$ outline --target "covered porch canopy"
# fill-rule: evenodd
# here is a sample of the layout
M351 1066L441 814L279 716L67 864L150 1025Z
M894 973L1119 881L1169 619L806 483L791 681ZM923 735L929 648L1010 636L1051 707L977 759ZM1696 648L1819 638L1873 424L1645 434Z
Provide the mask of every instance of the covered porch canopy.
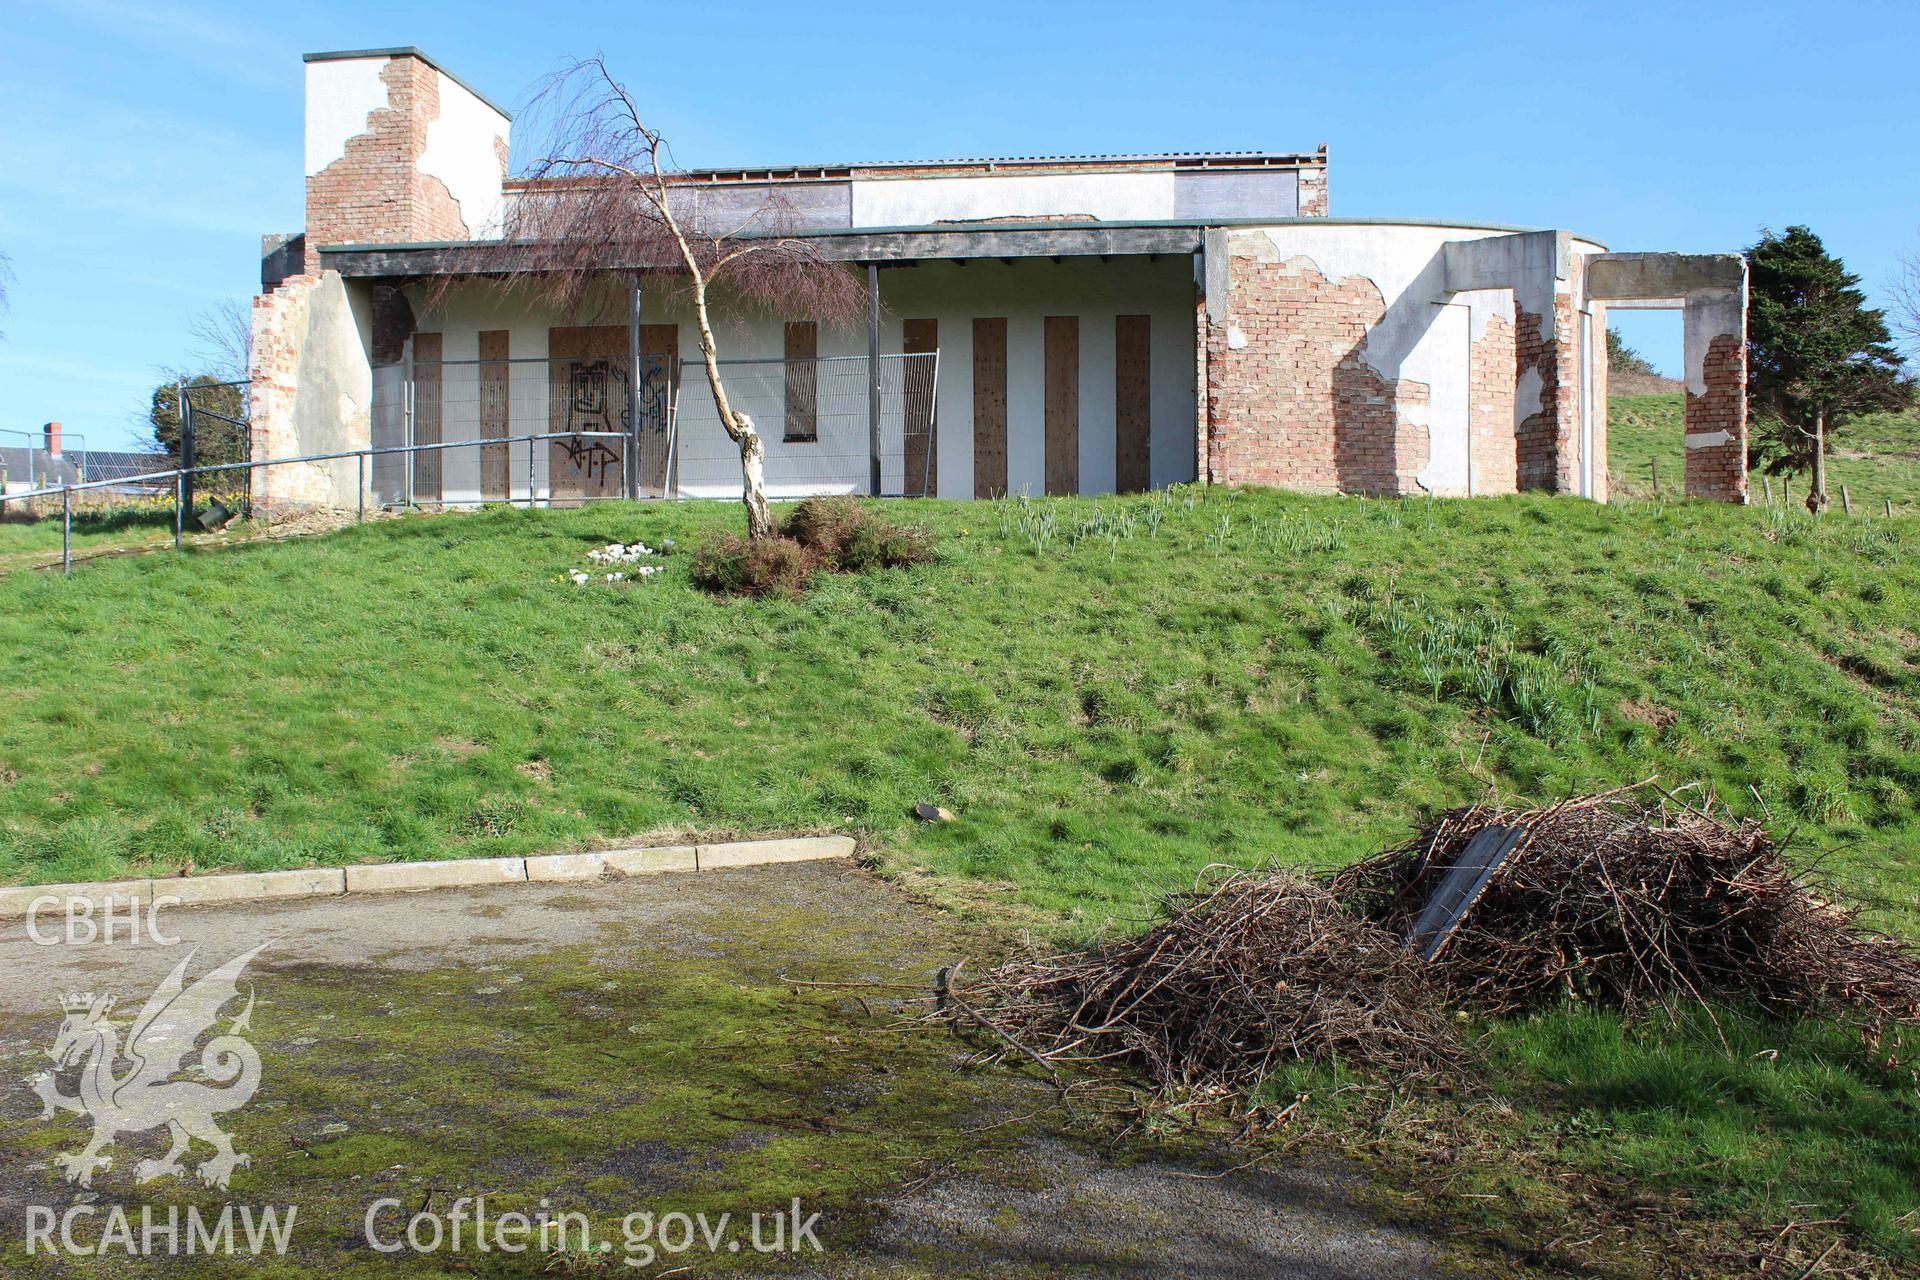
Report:
M940 431L932 467L940 497L987 496L1024 490L1065 493L1144 489L1195 478L1201 454L1196 437L1195 315L1206 227L1190 222L1013 221L792 232L818 259L864 269L868 292L864 343L842 346L846 330L796 351L789 334L785 357L852 356L864 346L872 462L865 492L894 492L881 478L882 368L900 352L939 352ZM508 279L517 273L512 253L496 241L324 246L320 264L351 283L408 290L451 277ZM783 354L779 317L764 317L725 346L729 355L775 360ZM651 289L643 300L635 283L627 328L636 341L659 341L660 321L687 318L662 313ZM539 350L541 320L530 312L512 341L515 354ZM610 279L651 275L647 267L608 254L604 269ZM442 313L419 323L449 329L448 344L460 344L463 315ZM787 450L757 411L776 468ZM375 334L373 346L395 360L398 345ZM693 329L683 323L677 343L685 356ZM382 308L372 306L374 329L383 325Z

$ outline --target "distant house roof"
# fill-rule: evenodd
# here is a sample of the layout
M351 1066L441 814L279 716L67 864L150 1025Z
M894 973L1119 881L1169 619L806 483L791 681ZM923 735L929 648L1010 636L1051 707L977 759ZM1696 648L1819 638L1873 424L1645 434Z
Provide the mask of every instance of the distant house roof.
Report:
M168 455L160 453L106 450L69 450L57 456L49 455L45 450L20 447L0 447L0 467L10 488L47 487L65 484L118 479L167 470L175 464Z
M96 450L85 450L76 455L85 475L87 480L101 480L147 474L170 469L176 464L167 454L147 452Z
M31 484L35 486L74 482L74 454L51 458L44 450L19 447L0 447L0 470L4 470L9 485L16 488Z

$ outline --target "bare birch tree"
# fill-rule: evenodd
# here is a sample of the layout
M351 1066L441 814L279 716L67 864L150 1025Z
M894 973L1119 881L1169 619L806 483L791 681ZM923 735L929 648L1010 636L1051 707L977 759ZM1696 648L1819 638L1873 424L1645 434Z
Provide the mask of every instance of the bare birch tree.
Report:
M476 273L503 280L567 315L607 305L609 282L664 277L684 292L691 305L707 378L723 428L739 452L749 537L763 538L776 532L764 486L765 446L749 415L733 404L721 370L716 307L840 325L852 320L865 304L861 284L846 265L822 259L811 240L791 235L778 202L756 211L738 225L720 226L700 209L699 188L678 177L665 137L647 123L632 95L597 56L574 63L549 79L532 112L549 123L541 152L524 171L529 184L506 208L498 242L476 251ZM447 280L428 305L444 298Z
M1894 303L1894 327L1903 337L1911 355L1920 358L1920 249L1902 256L1899 272L1890 288Z
M195 314L189 321L188 330L195 343L194 357L203 369L224 381L240 383L244 401L250 374L253 337L252 310L250 300L231 297Z

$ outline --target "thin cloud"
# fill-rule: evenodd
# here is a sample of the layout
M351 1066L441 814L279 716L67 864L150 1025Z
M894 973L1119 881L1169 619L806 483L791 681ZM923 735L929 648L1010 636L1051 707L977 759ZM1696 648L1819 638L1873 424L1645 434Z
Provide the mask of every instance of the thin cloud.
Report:
M55 101L0 90L0 112L9 120L7 139L0 147L0 191L34 202L47 212L92 211L115 215L134 228L163 226L219 234L255 235L284 221L297 198L295 179L301 172L300 153L288 147L265 147L235 131L179 115L71 98Z
M290 79L285 70L296 56L289 45L261 38L262 24L256 15L225 20L192 7L147 3L127 3L122 0L68 0L64 11L71 17L111 36L167 53L168 57L219 72L221 76L283 91L296 87L299 81Z

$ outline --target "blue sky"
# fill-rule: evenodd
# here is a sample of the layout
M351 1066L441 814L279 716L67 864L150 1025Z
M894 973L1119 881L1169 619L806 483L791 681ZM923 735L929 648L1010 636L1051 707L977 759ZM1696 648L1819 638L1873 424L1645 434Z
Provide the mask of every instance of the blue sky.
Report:
M257 288L257 235L302 224L302 51L415 44L509 107L565 56L603 52L668 132L682 163L719 165L1014 154L1331 147L1334 215L1460 218L1570 228L1624 249L1724 251L1750 244L1760 227L1808 223L1878 291L1920 241L1919 9L1911 4L1211 4L831 5L734 0L728 6L619 4L190 3L90 0L41 5L11 0L0 41L0 249L13 259L12 305L0 321L0 428L26 428L59 417L91 447L125 447L143 436L142 407L160 369L188 361L192 314ZM1629 339L1668 369L1678 365L1678 316L1624 317Z

